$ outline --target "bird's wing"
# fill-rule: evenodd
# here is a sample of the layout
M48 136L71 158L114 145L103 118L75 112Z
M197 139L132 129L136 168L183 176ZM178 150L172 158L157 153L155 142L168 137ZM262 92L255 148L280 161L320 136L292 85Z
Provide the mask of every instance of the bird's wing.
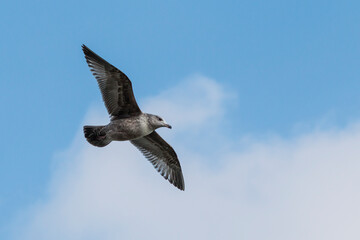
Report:
M97 81L106 107L112 119L133 116L137 115L141 113L141 111L138 106L133 93L131 81L129 79L125 74L112 65L96 54L94 52L84 45L82 45L82 49L85 55L86 60L91 70Z
M184 190L185 186L181 168L180 163L174 150L166 141L162 139L160 135L154 131L150 134L139 139L131 140L131 143L137 147L143 154L154 166L161 175L180 190Z

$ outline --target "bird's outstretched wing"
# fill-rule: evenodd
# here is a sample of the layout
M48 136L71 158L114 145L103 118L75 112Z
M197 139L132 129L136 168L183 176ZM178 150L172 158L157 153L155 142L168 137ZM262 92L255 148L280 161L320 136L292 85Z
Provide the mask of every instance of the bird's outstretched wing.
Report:
M141 111L138 106L133 93L131 81L129 79L125 74L112 65L96 54L94 52L84 45L82 45L82 49L85 55L86 60L90 68L98 83L102 96L104 102L109 114L111 115L111 119L121 118L126 117L138 115Z
M180 163L174 150L166 141L162 139L160 135L154 131L150 134L139 139L131 140L131 143L137 147L143 154L154 166L161 175L180 190L184 190L185 186L181 168Z

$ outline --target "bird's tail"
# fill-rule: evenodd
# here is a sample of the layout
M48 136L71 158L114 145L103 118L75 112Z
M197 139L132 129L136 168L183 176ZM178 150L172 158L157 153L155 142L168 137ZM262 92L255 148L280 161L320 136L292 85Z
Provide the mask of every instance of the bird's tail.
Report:
M84 126L84 134L87 141L91 144L98 147L103 147L109 144L112 141L106 136L106 132L103 130L105 126Z

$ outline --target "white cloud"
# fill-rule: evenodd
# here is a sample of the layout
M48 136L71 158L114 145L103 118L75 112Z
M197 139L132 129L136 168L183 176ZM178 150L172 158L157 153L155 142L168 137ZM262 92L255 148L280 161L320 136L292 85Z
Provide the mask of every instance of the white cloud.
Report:
M225 150L226 141L217 141L213 138L215 132L222 139L219 122L211 119L222 119L226 93L216 81L197 76L158 96L145 101L145 107L149 112L158 113L175 127L174 131L159 130L177 151L183 168L186 187L185 193L180 191L164 180L131 144L114 142L105 148L96 148L88 145L79 133L70 149L57 157L55 171L48 199L32 207L25 223L15 229L20 239L216 239L360 239L360 196L359 192L360 184L360 127L356 124L345 129L310 133L290 140L277 139L265 141L254 141L241 148L217 152L212 150L199 153L188 145L195 145L201 140L210 146ZM103 112L91 111L86 122L104 122ZM189 129L199 132L186 139Z
M169 115L170 121L174 123L177 127L186 127L193 126L197 127L213 117L219 117L224 113L221 104L225 97L226 96L222 90L221 86L216 82L202 76L194 76L181 83L176 87L168 90L155 97L146 100L144 109L149 112L156 111L163 115Z

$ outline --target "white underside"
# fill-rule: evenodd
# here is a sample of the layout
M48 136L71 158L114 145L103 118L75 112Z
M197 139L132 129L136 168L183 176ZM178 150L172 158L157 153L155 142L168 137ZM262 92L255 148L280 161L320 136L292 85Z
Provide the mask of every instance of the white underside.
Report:
M142 136L145 136L149 134L153 131L152 127L151 129L146 119L145 120L145 116L144 119L141 119L140 124L140 131Z

